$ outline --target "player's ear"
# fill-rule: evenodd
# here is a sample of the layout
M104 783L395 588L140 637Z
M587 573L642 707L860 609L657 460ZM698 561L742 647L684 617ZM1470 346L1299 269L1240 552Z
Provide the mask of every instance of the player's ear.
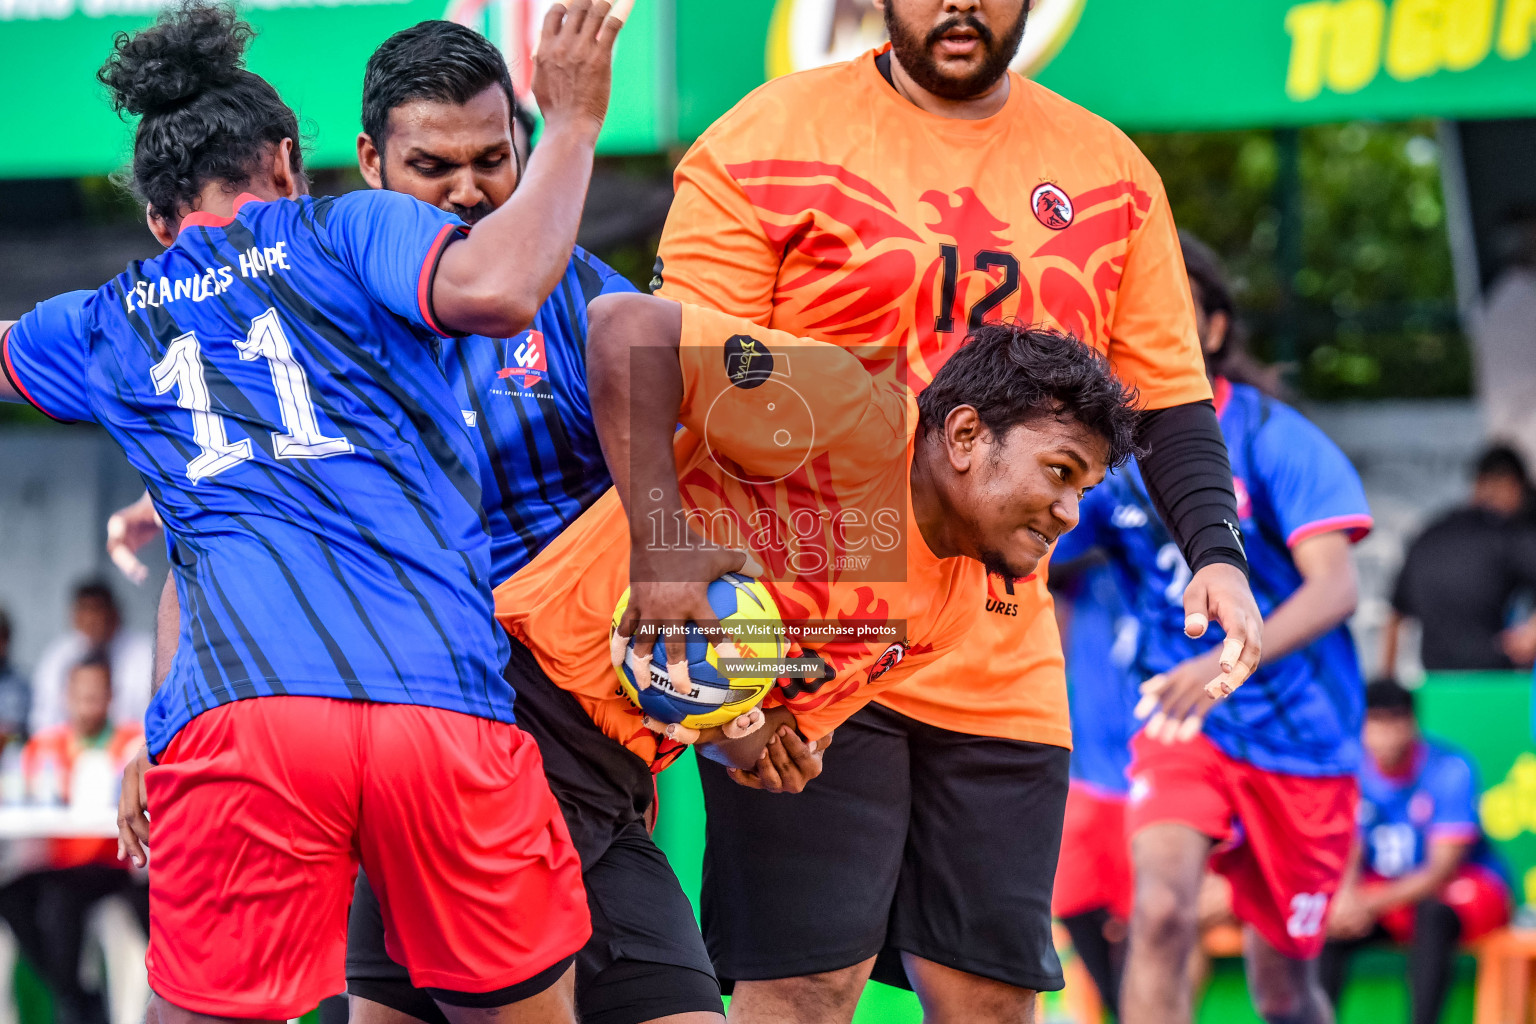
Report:
M945 419L943 434L947 458L955 472L966 472L971 466L984 429L976 409L969 405L960 405L951 410Z
M308 193L307 180L301 171L295 166L295 141L290 138L285 138L274 147L270 170L272 187L283 198L295 199Z
M370 189L383 189L382 164L382 153L370 135L365 132L360 132L357 138L357 154L359 170Z
M168 248L175 243L176 234L171 225L167 224L163 219L154 212L151 204L146 204L146 223L149 230L163 246Z

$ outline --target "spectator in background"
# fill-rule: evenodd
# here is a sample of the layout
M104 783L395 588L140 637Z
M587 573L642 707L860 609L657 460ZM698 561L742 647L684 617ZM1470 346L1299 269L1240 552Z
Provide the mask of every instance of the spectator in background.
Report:
M110 665L114 683L114 696L109 719L116 725L134 725L141 728L150 699L154 644L147 633L123 628L115 596L105 581L92 578L77 585L73 594L70 632L52 642L42 656L33 677L33 700L30 723L32 734L62 724L66 720L65 689L70 668L82 661L100 654Z
M1450 512L1426 528L1410 545L1392 594L1392 611L1383 633L1382 670L1390 675L1397 664L1399 637L1404 619L1416 619L1421 625L1421 659L1425 670L1502 670L1531 666L1536 659L1536 617L1508 628L1517 597L1536 590L1536 533L1525 520L1530 484L1520 455L1508 446L1494 446L1478 457L1470 504Z
M1508 923L1510 907L1510 888L1479 826L1476 807L1479 790L1475 770L1466 756L1419 733L1413 695L1393 680L1379 680L1367 686L1363 741L1367 754L1360 771L1359 835L1346 879L1331 907L1321 978L1332 1002L1337 1006L1351 955L1363 944L1386 940L1409 944L1408 973L1412 1024L1436 1024L1451 984L1458 947Z
M1536 206L1511 210L1494 236L1499 269L1472 324L1479 393L1484 407L1488 436L1514 445L1526 459L1536 458L1536 371Z
M96 903L109 896L127 896L147 934L148 920L148 885L117 862L115 839L57 838L48 840L45 868L17 877L0 891L0 915L10 927L22 952L46 983L55 1002L55 1024L106 1024L102 995L85 991L79 980L86 919ZM116 804L114 784L144 741L142 728L135 724L114 726L108 717L113 695L111 666L100 653L70 667L65 692L66 723L37 732L23 751L22 765L32 799L42 803L68 803L94 810L110 810Z
M12 636L12 626L8 613L0 607L0 748L13 741L26 739L31 701L31 686L22 673L15 669L10 660L10 648Z

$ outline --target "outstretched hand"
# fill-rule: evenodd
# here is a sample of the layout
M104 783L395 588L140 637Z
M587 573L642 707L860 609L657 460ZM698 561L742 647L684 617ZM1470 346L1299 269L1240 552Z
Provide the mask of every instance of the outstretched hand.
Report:
M1193 575L1183 594L1186 635L1196 639L1203 636L1213 621L1221 626L1226 636L1218 656L1219 672L1204 685L1205 694L1213 700L1220 699L1234 692L1258 667L1261 659L1263 622L1245 574L1235 566L1224 563L1214 563L1203 567Z
M107 521L107 551L112 561L131 582L141 585L147 577L148 569L137 557L137 552L160 535L163 525L154 507L150 494L146 491L137 501L113 513Z
M546 14L534 58L533 94L546 123L552 128L586 119L593 130L600 128L609 106L613 46L633 0L610 5L606 0L567 0L552 6Z

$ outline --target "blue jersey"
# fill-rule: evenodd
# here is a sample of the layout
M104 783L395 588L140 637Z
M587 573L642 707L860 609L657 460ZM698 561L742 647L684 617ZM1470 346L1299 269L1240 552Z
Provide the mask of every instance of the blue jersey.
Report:
M1359 540L1372 524L1359 476L1336 445L1296 411L1248 386L1216 382L1220 424L1229 452L1254 597L1266 617L1298 588L1302 579L1291 558L1290 546L1321 532L1345 530ZM1348 628L1342 624L1304 648L1279 660L1265 659L1258 670L1236 693L1215 705L1205 722L1205 734L1226 754L1265 770L1307 776L1352 774L1359 765L1364 686ZM1215 624L1205 638L1191 639L1184 634L1183 591L1191 575L1179 549L1157 517L1135 464L1114 472L1082 502L1079 527L1061 537L1055 559L1065 561L1095 546L1102 546L1132 586L1134 611L1143 628L1138 656L1139 675L1145 679L1220 645L1221 631Z
M598 441L586 386L587 304L599 294L636 291L631 283L591 255L577 248L563 278L541 308L529 330L507 340L473 336L444 341L443 365L454 387L479 460L484 507L491 539L491 580L498 584L511 576L612 485Z
M1478 785L1475 770L1466 755L1434 740L1422 739L1413 753L1410 772L1396 778L1383 774L1369 756L1359 770L1360 800L1358 811L1363 866L1379 876L1395 878L1421 866L1427 860L1429 843L1438 839L1472 843L1467 860L1503 872L1481 830L1477 813Z
M456 219L406 195L372 190L335 198L266 202L243 196L231 220L193 213L173 246L155 259L139 262L99 289L50 299L25 316L5 338L4 366L18 390L55 419L97 421L119 443L144 480L165 523L182 616L177 654L147 716L148 745L155 754L196 714L237 699L283 694L422 704L510 722L512 692L500 673L509 647L493 616L490 564L475 451L453 390L438 361L441 334L430 307L431 277L441 252L463 227Z
M1135 731L1134 709L1139 679L1134 673L1140 627L1121 593L1114 568L1096 565L1087 569L1056 599L1066 601L1070 611L1065 640L1065 654L1072 736L1071 778L1108 794L1123 795L1128 792L1129 742Z

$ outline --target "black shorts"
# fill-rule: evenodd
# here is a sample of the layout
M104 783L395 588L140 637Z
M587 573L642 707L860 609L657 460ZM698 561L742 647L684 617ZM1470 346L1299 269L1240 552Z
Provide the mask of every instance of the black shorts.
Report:
M794 977L842 969L878 955L874 979L908 987L899 953L906 952L948 967L1032 990L1060 990L1064 981L1052 938L1051 899L1067 794L1070 753L1066 748L945 731L871 703L838 728L825 756L823 773L799 795L774 795L738 786L718 764L698 759L707 815L701 911L706 941L719 977L733 981Z
M514 640L506 675L516 690L517 724L538 742L552 791L559 800L581 859L594 936L576 956L576 998L582 1024L636 1024L672 1014L701 1011L724 1013L720 991L689 902L662 851L654 844L644 821L654 802L654 783L647 764L599 731L573 696L551 683L526 648ZM413 987L404 968L387 956L379 904L360 873L350 916L346 965L349 992L434 1024L448 1023L428 992Z

